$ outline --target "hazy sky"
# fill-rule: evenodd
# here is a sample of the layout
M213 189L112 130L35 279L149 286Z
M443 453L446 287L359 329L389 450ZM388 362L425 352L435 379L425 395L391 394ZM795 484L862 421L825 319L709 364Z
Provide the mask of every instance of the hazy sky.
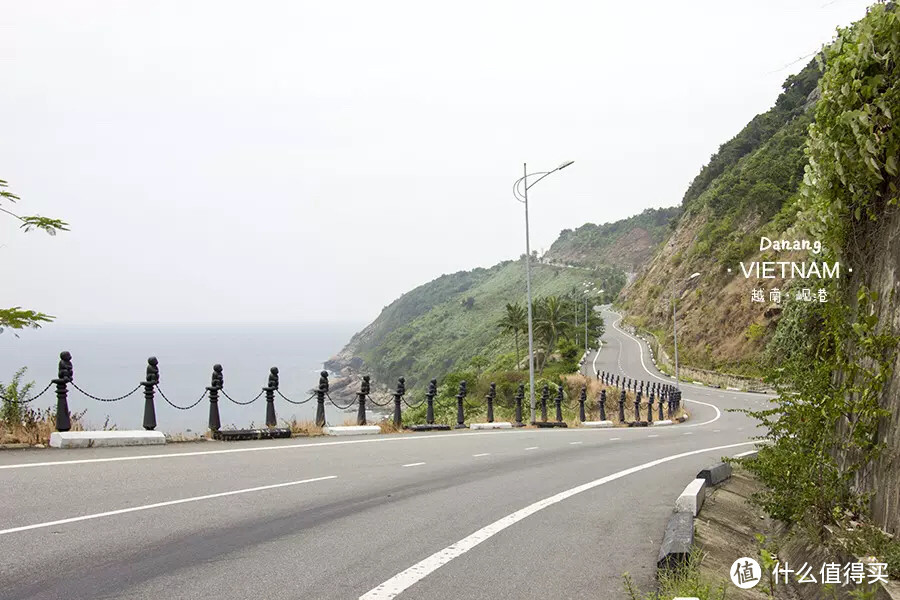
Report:
M713 152L755 115L771 107L785 78L805 66L805 57L831 38L836 27L861 18L868 2L850 0L633 2L253 1L0 1L0 175L22 199L15 210L69 220L73 231L52 238L42 233L20 234L13 219L0 217L0 306L22 305L57 315L60 323L143 322L368 321L401 293L442 274L514 258L524 251L523 211L510 192L525 160L533 170L547 170L568 159L577 162L531 189L532 248L547 249L561 229L620 219L650 207L677 205L690 181Z

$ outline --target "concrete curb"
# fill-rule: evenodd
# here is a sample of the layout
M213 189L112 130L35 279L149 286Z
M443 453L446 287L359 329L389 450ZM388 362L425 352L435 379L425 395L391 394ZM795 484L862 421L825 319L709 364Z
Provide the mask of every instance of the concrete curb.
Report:
M732 476L731 464L719 462L703 470L690 482L682 493L675 501L674 510L667 524L657 563L658 569L672 569L684 563L692 551L694 533L693 520L701 510L708 487L721 483ZM755 454L755 450L739 454L734 458L745 458Z
M588 421L581 423L582 427L591 428L609 428L613 427L612 421L605 420L607 421Z
M79 448L125 446L160 445L167 443L163 432L156 431L134 430L119 431L84 431L52 432L50 438L50 446L56 448Z
M653 424L654 427L659 426L668 426L673 425L672 421L668 419L664 419L666 420L658 421L654 421Z
M511 429L512 427L511 422L495 422L491 423L474 423L470 424L470 430L480 430L503 429Z
M696 517L705 499L706 488L707 484L705 479L697 478L687 485L685 489L680 496L676 499L675 506L676 512L689 512Z
M327 435L340 436L365 435L378 434L382 431L379 426L367 426L327 426L322 429L323 433Z

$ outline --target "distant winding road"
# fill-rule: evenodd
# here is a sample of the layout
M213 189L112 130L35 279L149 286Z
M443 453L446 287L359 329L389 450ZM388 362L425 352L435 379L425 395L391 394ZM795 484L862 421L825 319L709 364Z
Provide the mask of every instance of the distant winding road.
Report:
M151 448L50 451L5 451L0 457L0 598L70 599L249 598L483 599L622 598L622 574L628 572L644 587L654 579L656 554L675 498L699 469L722 456L749 450L754 423L725 409L766 405L765 396L682 385L691 419L683 425L655 428L590 430L586 429L409 434L359 439L295 439L272 442L185 444ZM654 368L645 345L610 324L619 318L608 312L603 348L585 364L639 379L672 381Z

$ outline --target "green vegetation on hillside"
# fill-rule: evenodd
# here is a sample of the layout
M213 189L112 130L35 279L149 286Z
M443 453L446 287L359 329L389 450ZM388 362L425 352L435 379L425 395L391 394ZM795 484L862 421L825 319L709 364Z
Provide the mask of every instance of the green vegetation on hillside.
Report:
M680 209L676 207L659 209L648 209L637 215L616 222L599 225L587 223L573 230L564 229L543 258L554 262L591 267L606 265L612 265L627 271L633 271L645 263L668 234L670 223L680 214Z
M827 259L865 265L848 278L826 280L830 302L789 305L779 323L771 349L771 376L781 394L772 410L753 412L766 427L769 444L761 448L758 459L746 465L769 486L759 500L771 515L789 521L803 521L813 525L866 521L873 503L878 510L878 525L896 534L899 526L895 498L900 485L895 462L900 443L895 429L900 405L896 399L898 335L895 265L881 261L900 228L897 216L900 131L892 125L892 114L900 114L900 20L894 5L876 4L856 25L840 31L836 41L825 50L825 72L808 146L809 163L804 180L801 220L825 244ZM900 544L866 549L866 553L900 553ZM900 575L897 565L892 565L892 576Z
M354 336L338 358L342 364L350 364L353 357L361 359L376 381L392 381L403 375L411 387L424 385L428 380L467 368L476 356L486 360L483 370L516 369L515 336L503 334L499 325L507 313L506 304L525 304L525 265L524 260L503 262L490 268L444 275L405 294L383 310L378 319ZM581 290L585 281L600 286L609 279L610 269L589 270L532 264L532 289L536 307L540 298L559 297L555 328L562 319L571 319L573 328L576 314L581 328L580 341L583 345L583 296L575 296L572 290ZM539 326L543 320L537 307L534 318L536 346L544 347ZM574 344L574 331L572 336L556 336L549 345L556 352L560 343ZM527 354L527 336L519 336L520 359Z
M678 290L679 358L688 366L753 376L762 376L761 356L774 331L780 309L762 315L748 301L753 282L740 275L739 262L758 256L760 235L776 237L795 224L798 209L799 189L807 161L804 150L821 72L814 60L798 74L787 79L773 108L755 118L717 152L695 178L682 199L682 213L673 224L670 240L620 298L631 322L654 333L670 356L674 349L671 320L673 284ZM695 271L703 275L688 285L686 279Z

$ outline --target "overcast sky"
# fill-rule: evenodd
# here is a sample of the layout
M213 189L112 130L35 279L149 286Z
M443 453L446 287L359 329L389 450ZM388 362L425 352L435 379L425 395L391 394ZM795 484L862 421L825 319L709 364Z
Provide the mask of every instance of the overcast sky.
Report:
M0 176L22 199L15 210L64 218L73 230L55 237L18 233L14 219L0 218L0 305L29 307L57 315L60 323L369 321L400 294L439 275L515 258L524 251L524 212L510 191L526 160L532 170L547 170L568 159L577 162L531 189L532 248L546 250L561 229L625 218L648 207L679 205L686 187L714 151L756 114L771 107L785 78L805 66L807 56L831 38L836 27L861 18L868 3L853 0L628 2L366 1L22 1L0 0Z

